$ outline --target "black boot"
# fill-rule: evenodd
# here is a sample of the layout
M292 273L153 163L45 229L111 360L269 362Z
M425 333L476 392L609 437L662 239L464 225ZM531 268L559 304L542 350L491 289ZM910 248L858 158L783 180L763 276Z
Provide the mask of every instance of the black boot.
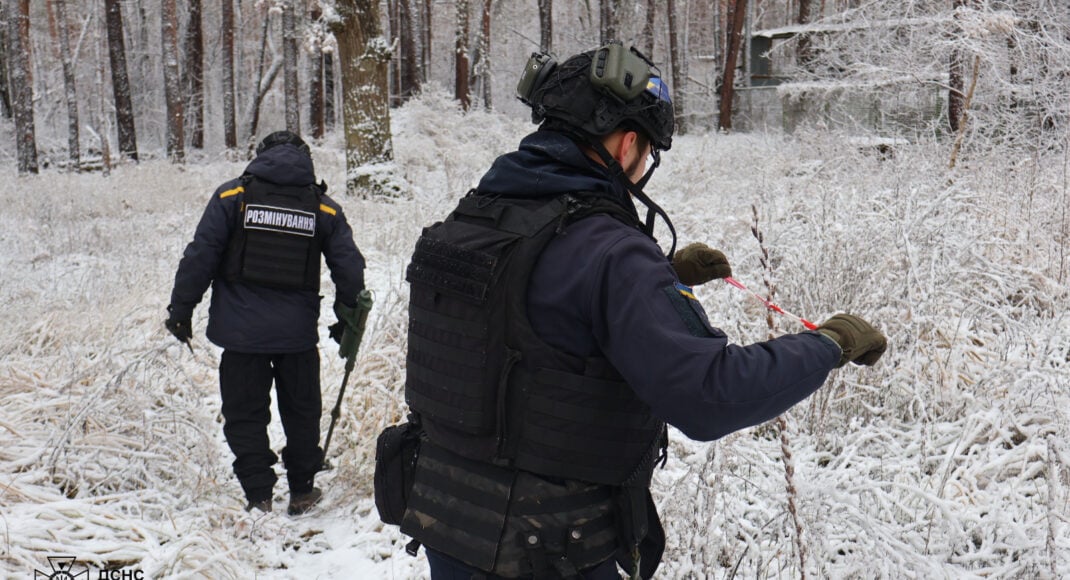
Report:
M313 508L322 498L322 491L317 487L313 487L310 491L303 493L297 493L291 494L291 497L287 512L290 516L304 514Z

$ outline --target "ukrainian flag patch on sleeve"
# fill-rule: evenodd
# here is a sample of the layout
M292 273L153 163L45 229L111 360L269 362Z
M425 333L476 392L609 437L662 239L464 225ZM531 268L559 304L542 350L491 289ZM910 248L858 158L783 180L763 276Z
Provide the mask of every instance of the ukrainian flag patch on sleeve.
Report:
M702 337L720 336L720 334L711 327L705 313L693 292L692 288L676 281L674 285L664 287L663 291L690 333L695 336Z

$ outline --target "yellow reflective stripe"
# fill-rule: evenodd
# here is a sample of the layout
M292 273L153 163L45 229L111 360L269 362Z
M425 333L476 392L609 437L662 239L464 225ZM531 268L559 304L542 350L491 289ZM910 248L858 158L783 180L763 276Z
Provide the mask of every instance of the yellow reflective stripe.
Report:
M333 216L337 214L336 210L322 203L319 207L320 210Z
M225 191L220 194L221 199L240 194L244 192L244 186L238 186L238 187Z

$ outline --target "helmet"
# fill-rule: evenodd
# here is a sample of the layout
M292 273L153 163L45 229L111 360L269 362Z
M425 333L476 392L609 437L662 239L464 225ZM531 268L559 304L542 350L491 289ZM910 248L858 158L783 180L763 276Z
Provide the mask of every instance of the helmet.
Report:
M283 130L274 132L265 137L259 144L256 149L256 154L259 155L265 151L279 145L289 144L294 146L307 155L311 157L310 147L296 134L287 130Z
M532 108L532 120L537 123L545 121L550 128L562 123L589 136L600 137L622 128L639 131L647 136L657 150L670 150L674 124L674 113L668 87L661 78L660 72L638 49L615 43L576 55L559 64L548 54L533 54L526 67L517 88L517 96Z

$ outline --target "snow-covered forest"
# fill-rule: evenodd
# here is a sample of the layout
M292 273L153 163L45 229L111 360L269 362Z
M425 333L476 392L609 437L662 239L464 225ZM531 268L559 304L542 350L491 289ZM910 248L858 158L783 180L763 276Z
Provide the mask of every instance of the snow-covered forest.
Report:
M836 370L824 388L775 422L700 445L673 431L668 465L655 473L653 490L669 540L658 578L1070 577L1070 11L1058 0L866 2L793 0L618 2L616 36L642 47L648 7L657 5L650 51L671 79L670 5L684 71L678 89L686 126L646 189L672 216L682 242L703 241L726 252L739 281L814 322L844 310L864 317L888 335L890 349L875 367ZM10 91L31 89L39 172L20 172L15 119L0 119L0 293L0 573L15 578L54 571L48 557L75 557L74 571L138 571L146 578L427 578L424 556L409 557L397 528L380 525L371 497L375 435L402 417L408 288L403 274L421 227L443 217L497 157L534 127L512 95L518 69L539 43L539 0L490 1L490 107L479 89L466 111L457 100L454 53L457 2L432 2L430 67L415 96L390 100L392 198L345 191L352 172L340 116L344 91L336 86L338 124L311 142L317 170L349 217L377 300L329 453L335 468L318 476L326 501L306 517L248 514L222 432L217 373L220 351L204 338L206 307L196 310L192 354L162 328L175 269L212 190L245 167L247 141L288 125L282 76L263 96L256 135L247 135L265 16L270 19L264 70L283 59L281 8L236 0L236 146L225 145L218 5L205 6L204 142L177 160L168 150L159 0L120 1L128 26L133 104L140 161L121 155L103 34L104 0L67 1L69 52L58 51L53 3L30 3L31 82L5 84ZM743 344L802 328L728 285L713 283L695 290L714 324ZM600 2L553 2L553 52L563 56L600 43ZM717 131L729 8L745 8L731 131ZM325 328L334 318L325 308L320 324L324 405L334 405L344 367ZM82 172L71 171L64 54L77 81ZM761 86L751 68L753 38L768 39L763 56L776 83ZM310 42L300 42L299 86L308 87ZM391 13L403 1L379 3L381 29L391 37ZM312 134L309 104L302 93L298 112L303 134ZM469 0L474 47L483 3ZM297 29L310 34L309 6L300 6ZM179 29L188 30L190 1L177 7ZM277 451L284 439L277 419L270 432ZM343 2L319 6L328 21ZM6 18L20 0L3 0ZM334 297L325 271L325 303Z

